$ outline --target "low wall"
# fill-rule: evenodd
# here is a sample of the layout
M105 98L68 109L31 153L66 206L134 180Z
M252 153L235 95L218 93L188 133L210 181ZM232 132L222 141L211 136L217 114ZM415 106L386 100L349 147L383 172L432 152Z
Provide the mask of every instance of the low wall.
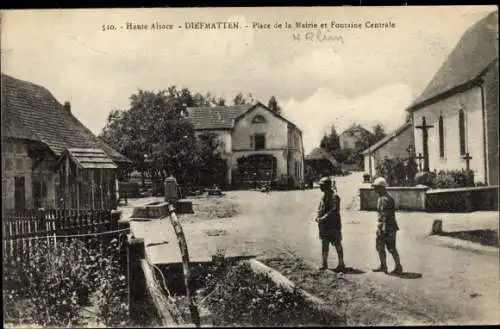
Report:
M456 188L450 189L438 189L426 191L426 210L430 212L458 212L481 211L485 211L498 210L498 198L499 186L487 186L483 187Z
M426 201L426 193L429 188L425 186L419 186L415 187L388 187L387 190L389 194L394 198L396 210L404 210L425 211ZM359 189L360 205L360 210L376 210L378 196L374 189L370 187Z

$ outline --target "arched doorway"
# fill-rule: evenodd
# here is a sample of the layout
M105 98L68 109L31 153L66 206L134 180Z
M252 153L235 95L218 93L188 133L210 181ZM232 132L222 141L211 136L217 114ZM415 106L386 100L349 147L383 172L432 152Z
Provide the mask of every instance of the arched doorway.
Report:
M272 155L264 154L255 154L244 157L237 159L241 183L271 182L276 180L277 174L277 162L276 158Z

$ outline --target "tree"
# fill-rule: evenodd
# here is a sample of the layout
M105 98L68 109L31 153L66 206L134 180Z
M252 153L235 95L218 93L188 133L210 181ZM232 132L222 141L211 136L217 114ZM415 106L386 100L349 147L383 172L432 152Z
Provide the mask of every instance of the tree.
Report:
M105 141L132 160L140 171L149 170L153 179L165 178L168 174L173 174L180 183L188 181L192 178L190 171L195 166L196 154L196 141L192 124L181 115L185 106L192 106L196 103L187 88L179 90L173 85L166 90L155 92L140 90L130 97L130 109L123 111L112 111L108 117L108 121L102 132L101 136Z
M335 156L335 155L340 148L340 144L339 137L337 133L334 125L332 125L329 134L324 136L320 143L320 147L326 150L331 154Z
M251 93L248 93L246 97L240 92L235 96L233 100L233 104L236 105L252 104L255 102Z
M196 145L197 153L196 151L197 183L202 186L212 186L213 184L222 185L225 180L225 175L227 168L225 159L224 145L216 133L205 133L198 136Z
M387 135L384 128L381 124L377 124L373 127L373 131L374 139L373 138L374 143L378 142L379 141L385 137Z
M281 108L278 103L277 98L276 100L275 96L271 96L271 97L269 100L268 105L269 109L270 109L274 112L278 114L281 114Z

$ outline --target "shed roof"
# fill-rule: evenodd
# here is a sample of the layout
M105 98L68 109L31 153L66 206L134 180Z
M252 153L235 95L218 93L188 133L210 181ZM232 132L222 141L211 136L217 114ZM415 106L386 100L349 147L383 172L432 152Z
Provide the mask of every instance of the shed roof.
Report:
M116 169L117 167L114 163L106 154L102 149L88 148L71 148L63 151L63 157L67 155L82 169Z
M375 151L383 146L402 133L407 129L411 127L411 122L407 122L401 126L394 131L383 138L363 151L362 154L367 154Z
M412 104L407 110L412 111L422 107L443 95L469 83L476 81L490 68L495 61L498 61L498 11L494 11L473 25L465 32L422 93Z

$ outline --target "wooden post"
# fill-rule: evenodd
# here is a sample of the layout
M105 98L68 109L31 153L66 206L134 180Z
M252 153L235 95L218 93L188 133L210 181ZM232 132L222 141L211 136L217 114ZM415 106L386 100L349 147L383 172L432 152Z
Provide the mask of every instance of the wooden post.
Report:
M95 203L94 205L95 195L94 191L95 187L94 176L94 171L95 170L91 169L89 171L91 178L91 201L92 209L95 209Z
M100 169L99 171L100 175L99 188L101 210L105 208L104 203L104 187L103 189L104 183L104 170L106 169Z
M196 305L195 301L194 296L191 291L192 286L193 287L190 274L189 263L189 256L186 239L185 238L182 227L177 218L175 213L175 209L171 203L168 208L170 215L170 220L176 234L178 241L179 247L181 252L183 265L184 282L186 289L186 296L189 302L189 307L191 315L192 321L196 327L200 327L200 320L199 311Z
M470 161L472 158L468 152L467 153L461 157L465 160L466 168L466 176L467 182L465 183L469 186L472 186L473 184L472 180L471 182L470 167Z
M81 209L80 208L80 179L81 181L80 174L80 169L78 168L76 168L75 176L76 186L76 190L77 210Z
M144 275L142 269L141 261L145 258L145 248L144 239L142 239L131 237L128 241L129 256L128 263L129 292L129 304L130 316L133 320L139 318L143 312L142 305L145 297L146 287Z
M68 155L65 160L65 182L64 201L64 206L65 208L69 208L71 206L70 199L69 180L69 169L70 164L69 157Z

